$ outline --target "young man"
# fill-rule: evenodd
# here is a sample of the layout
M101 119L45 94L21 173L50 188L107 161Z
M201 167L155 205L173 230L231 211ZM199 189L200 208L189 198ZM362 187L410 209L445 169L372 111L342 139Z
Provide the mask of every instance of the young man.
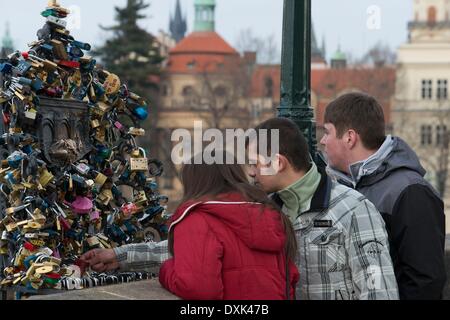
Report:
M329 163L328 172L340 182L359 191L375 204L385 220L390 241L391 254L398 283L400 299L440 299L446 280L446 272L444 264L445 229L445 218L442 201L431 185L423 179L425 172L413 150L401 139L385 135L385 122L382 108L374 98L361 93L351 93L342 96L330 103L326 110L324 124L325 132L321 142L325 149Z
M389 255L389 245L384 223L378 211L364 196L354 190L334 182L310 160L307 143L296 124L287 119L275 118L267 121L258 126L255 130L279 130L279 152L271 162L264 165L265 161L260 161L262 152L251 152L257 148L249 144L249 159L257 163L249 167L249 174L259 186L269 193L274 193L274 199L291 219L296 233L299 250L296 263L300 273L300 280L297 287L296 295L298 299L334 300L367 299L398 299L398 291L391 259ZM266 175L261 173L271 171L269 167L276 168L273 175Z
M296 291L297 299L335 300L366 299L398 299L398 291L389 251L389 246L383 220L374 206L358 192L332 181L325 172L319 171L314 163L310 161L307 143L297 126L290 119L270 119L256 129L278 129L281 137L276 161L264 166L260 161L249 169L249 176L268 193L278 192L274 198L294 224L299 249L296 264L300 272L300 279ZM94 250L83 256L97 272L116 269L155 270L167 257L167 241L156 244L130 245L112 250ZM249 147L249 157L257 162L259 156L250 152L255 148ZM270 166L277 167L274 175L264 175L260 173L272 172Z

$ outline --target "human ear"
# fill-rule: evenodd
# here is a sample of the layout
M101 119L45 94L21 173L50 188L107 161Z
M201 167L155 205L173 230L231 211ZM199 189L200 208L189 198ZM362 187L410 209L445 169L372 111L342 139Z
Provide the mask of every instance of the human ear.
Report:
M349 129L346 134L346 136L345 141L349 149L353 149L356 145L358 140L359 140L359 136L357 132L355 130L351 129Z

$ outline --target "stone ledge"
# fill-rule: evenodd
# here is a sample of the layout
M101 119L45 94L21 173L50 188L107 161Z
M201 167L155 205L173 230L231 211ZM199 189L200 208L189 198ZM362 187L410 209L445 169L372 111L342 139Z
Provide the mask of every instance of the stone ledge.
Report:
M60 291L63 293L57 294L34 296L30 297L29 300L178 300L180 299L162 288L157 278L152 280L148 280L117 285L112 285L73 291Z

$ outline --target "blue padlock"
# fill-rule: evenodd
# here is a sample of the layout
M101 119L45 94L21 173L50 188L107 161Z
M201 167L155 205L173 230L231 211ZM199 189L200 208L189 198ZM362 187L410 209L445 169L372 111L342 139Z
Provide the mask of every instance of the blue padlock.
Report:
M23 154L20 154L22 153L16 151L9 156L7 158L8 165L12 168L16 169L19 168L19 167L21 163L24 158Z
M42 44L40 48L49 53L52 53L53 51L53 46L49 44Z
M104 88L101 84L97 82L93 82L93 85L96 97L99 97L97 98L104 96L105 92L106 92Z
M30 155L33 151L32 147L30 146L32 145L26 145L22 147L22 152L23 152L28 155Z
M75 41L72 41L71 45L86 51L90 51L91 49L91 45L87 43L84 43L79 41L73 40Z
M31 64L25 61L20 61L17 67L16 68L19 74L23 75L29 71L31 67Z
M72 57L79 58L80 58L84 56L84 53L80 48L73 46L69 48L69 53Z
M11 172L7 173L4 177L4 180L8 182L11 185L9 186L13 186L17 184L18 183L14 177L13 173Z
M137 118L140 120L144 120L147 119L148 115L148 111L146 107L142 106L138 106L132 110L132 114Z
M31 86L35 91L39 91L43 89L44 87L43 82L40 78L36 77L32 82Z
M11 64L7 63L1 63L0 66L0 72L4 73L5 74L10 73L12 69L13 66Z

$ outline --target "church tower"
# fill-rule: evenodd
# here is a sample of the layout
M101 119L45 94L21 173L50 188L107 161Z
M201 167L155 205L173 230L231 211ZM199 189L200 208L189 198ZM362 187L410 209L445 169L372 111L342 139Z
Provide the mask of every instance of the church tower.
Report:
M414 16L412 21L408 24L409 32L409 41L414 43L435 42L443 42L445 41L450 42L450 1L446 0L414 0L413 11Z
M9 23L6 23L6 26L5 33L2 39L2 46L0 52L0 58L6 58L9 54L13 52L14 50L13 40L10 34L10 32Z
M171 34L172 38L178 43L179 42L184 38L187 31L187 27L186 18L182 16L180 1L178 0L176 2L175 16L174 14L173 18L171 15L170 23L170 27L169 27Z
M194 4L195 6L195 16L194 31L211 31L211 32L215 31L215 7L216 5L215 0L195 0Z

